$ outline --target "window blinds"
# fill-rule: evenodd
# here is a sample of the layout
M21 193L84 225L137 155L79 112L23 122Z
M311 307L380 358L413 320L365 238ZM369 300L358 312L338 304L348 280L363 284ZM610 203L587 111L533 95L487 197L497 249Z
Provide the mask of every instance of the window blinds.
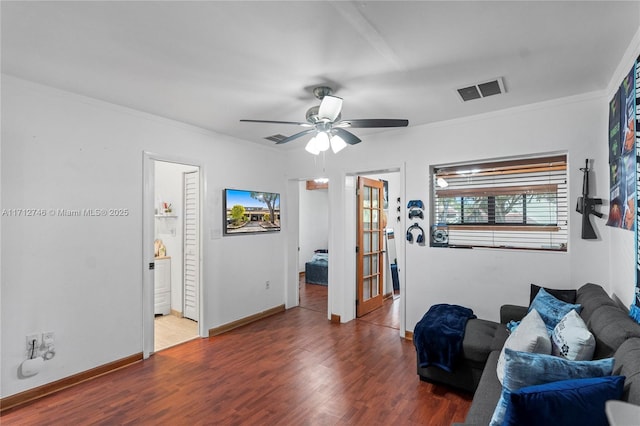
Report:
M447 246L515 248L566 251L568 238L567 226L568 210L566 168L566 155L557 156L470 164L462 166L448 166L434 167L432 223L433 227L448 232Z

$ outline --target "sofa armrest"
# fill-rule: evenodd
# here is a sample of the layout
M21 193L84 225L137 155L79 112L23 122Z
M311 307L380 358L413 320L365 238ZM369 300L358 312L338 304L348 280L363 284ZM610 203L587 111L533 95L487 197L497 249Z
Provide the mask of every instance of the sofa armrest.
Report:
M520 321L527 313L528 307L523 306L513 305L506 304L501 306L500 311L500 322L503 324L507 324L510 320L516 321Z

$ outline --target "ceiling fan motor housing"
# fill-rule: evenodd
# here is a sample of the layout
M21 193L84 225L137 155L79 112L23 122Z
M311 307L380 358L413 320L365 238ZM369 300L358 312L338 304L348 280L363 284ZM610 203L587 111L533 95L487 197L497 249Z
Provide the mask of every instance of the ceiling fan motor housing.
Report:
M322 121L319 116L319 110L320 106L314 106L310 108L309 108L306 113L306 120L310 123L315 125ZM339 122L341 119L341 114L340 112L335 120L335 122Z
M313 93L315 97L321 100L327 95L331 95L332 91L333 90L329 87L325 86L320 86L313 89Z
M315 124L318 120L319 106L314 106L310 108L309 108L306 113L306 120L310 123Z

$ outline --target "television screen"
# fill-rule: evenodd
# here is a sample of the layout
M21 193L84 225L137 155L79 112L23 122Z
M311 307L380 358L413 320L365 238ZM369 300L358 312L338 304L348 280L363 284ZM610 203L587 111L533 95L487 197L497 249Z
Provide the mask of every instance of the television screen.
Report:
M224 204L224 211L223 215L225 219L224 230L224 235L237 235L253 233L272 232L280 231L280 195L276 193L231 189L225 189L223 194Z

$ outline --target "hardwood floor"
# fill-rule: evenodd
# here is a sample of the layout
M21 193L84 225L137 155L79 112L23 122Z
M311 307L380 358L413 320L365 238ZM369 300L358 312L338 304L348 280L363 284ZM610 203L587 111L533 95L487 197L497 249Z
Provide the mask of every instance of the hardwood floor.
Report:
M299 281L299 303L300 307L320 312L326 313L328 308L327 298L328 288L327 286L306 283L304 274L301 274ZM360 318L360 320L369 322L375 324L392 328L399 330L400 326L399 315L399 299L394 299L390 297L384 300L382 308L376 310Z
M162 351L144 361L46 397L25 406L6 412L0 419L3 425L167 424L178 425L216 424L221 425L414 425L420 424L445 425L463 421L471 401L470 395L420 381L416 373L415 351L411 342L398 337L397 330L365 319L334 325L326 319L326 304L324 312L298 307L212 338L194 340Z
M299 283L299 306L302 308L309 309L318 312L322 312L326 314L328 309L328 287L323 285L313 284L307 284L304 279L304 274L301 273Z
M358 320L363 321L382 326L388 327L396 330L400 330L399 312L400 300L390 297L385 299L382 307L365 315Z

